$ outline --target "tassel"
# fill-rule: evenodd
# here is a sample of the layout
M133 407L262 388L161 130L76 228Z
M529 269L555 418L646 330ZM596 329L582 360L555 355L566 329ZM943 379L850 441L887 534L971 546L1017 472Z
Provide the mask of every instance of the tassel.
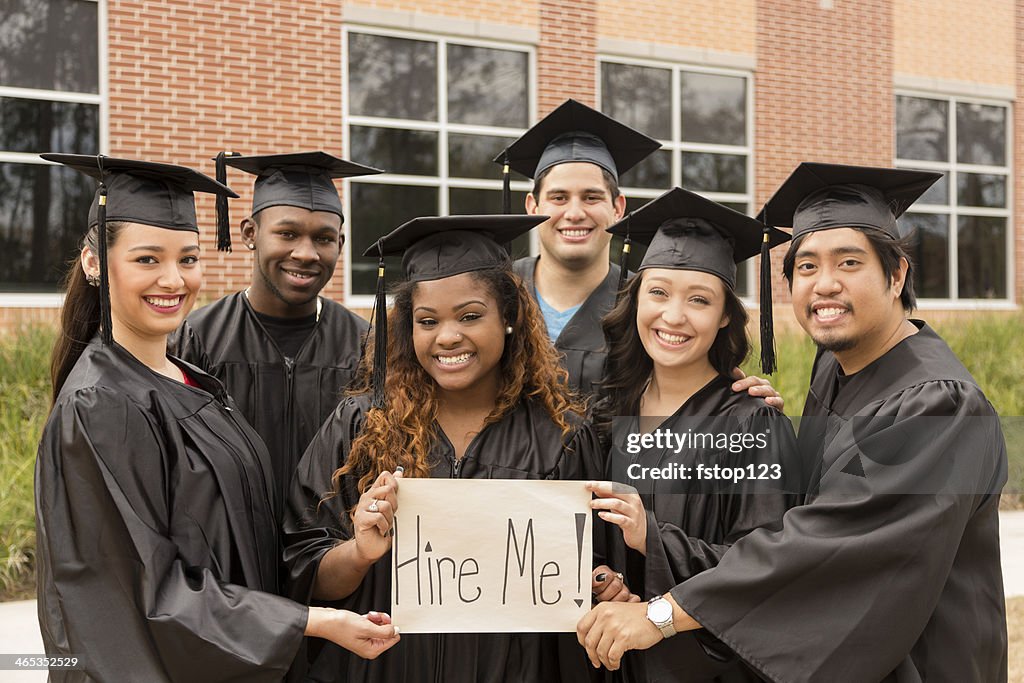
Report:
M507 148L504 153L503 162L503 168L502 209L502 213L507 215L511 213L511 200L510 177L510 169Z
M760 275L760 323L761 367L765 374L773 375L777 368L773 326L773 303L770 246L770 227L766 222L763 229L763 238L761 250Z
M378 242L380 253L378 267L378 275L373 312L374 344L373 365L371 379L373 392L372 407L383 410L386 406L385 391L387 352L388 335L387 330L387 318L385 288L385 267L383 251L383 242Z
M231 252L231 228L229 214L228 197L221 195L216 195L217 244L217 251ZM217 154L215 158L215 179L220 183L226 185L227 175L225 159L229 157L240 156L237 152L223 151Z
M97 241L100 276L99 296L100 300L100 327L102 344L110 346L113 342L112 335L111 307L109 292L109 283L107 237L106 221L107 187L104 182L105 176L103 165L103 155L98 155L97 157L100 174L100 183L97 212L98 223L97 232Z
M631 250L630 227L630 222L632 211L626 217L626 234L623 241L622 251L620 255L619 265L620 269L619 278L617 286L617 297L621 294L628 276L628 267L629 255Z

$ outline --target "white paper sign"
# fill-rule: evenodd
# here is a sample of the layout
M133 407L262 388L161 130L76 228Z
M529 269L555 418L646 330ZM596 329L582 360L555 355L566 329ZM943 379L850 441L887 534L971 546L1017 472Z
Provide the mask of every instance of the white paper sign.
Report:
M591 604L592 540L591 495L580 481L489 480L463 479L401 479L392 551L392 617L403 633L572 632Z

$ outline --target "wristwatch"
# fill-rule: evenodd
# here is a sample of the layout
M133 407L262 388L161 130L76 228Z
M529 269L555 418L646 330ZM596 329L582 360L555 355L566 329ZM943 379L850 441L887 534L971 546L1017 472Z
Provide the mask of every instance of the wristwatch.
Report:
M666 600L664 596L658 596L651 599L648 603L646 616L661 632L664 638L668 638L675 635L676 631L673 621L673 612L672 605Z

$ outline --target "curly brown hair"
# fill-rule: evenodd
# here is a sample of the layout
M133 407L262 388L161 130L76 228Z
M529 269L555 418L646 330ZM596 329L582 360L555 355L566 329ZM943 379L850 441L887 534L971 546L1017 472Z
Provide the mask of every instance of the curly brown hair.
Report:
M392 471L401 464L406 476L428 477L430 472L429 454L436 437L433 424L438 412L434 381L417 360L413 344L412 300L416 290L416 282L403 282L393 289L394 305L388 316L387 375L385 383L386 408L372 408L367 412L361 432L353 442L346 461L332 476L333 491L339 494L344 475L359 475L359 490L365 490L382 471ZM500 421L520 400L531 399L538 401L566 436L572 430L566 412L583 413L580 399L569 390L567 372L560 366L559 357L549 339L539 307L509 266L471 272L472 276L497 300L502 319L515 330L508 336L500 362L501 384L494 409L485 420L485 425ZM356 383L351 393L369 392L374 349L371 344L363 358Z

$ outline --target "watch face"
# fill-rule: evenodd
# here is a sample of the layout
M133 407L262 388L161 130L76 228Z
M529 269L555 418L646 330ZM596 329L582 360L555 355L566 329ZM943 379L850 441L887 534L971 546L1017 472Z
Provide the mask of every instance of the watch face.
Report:
M648 604L647 615L650 620L656 623L664 623L672 620L672 608L667 600L662 599Z

